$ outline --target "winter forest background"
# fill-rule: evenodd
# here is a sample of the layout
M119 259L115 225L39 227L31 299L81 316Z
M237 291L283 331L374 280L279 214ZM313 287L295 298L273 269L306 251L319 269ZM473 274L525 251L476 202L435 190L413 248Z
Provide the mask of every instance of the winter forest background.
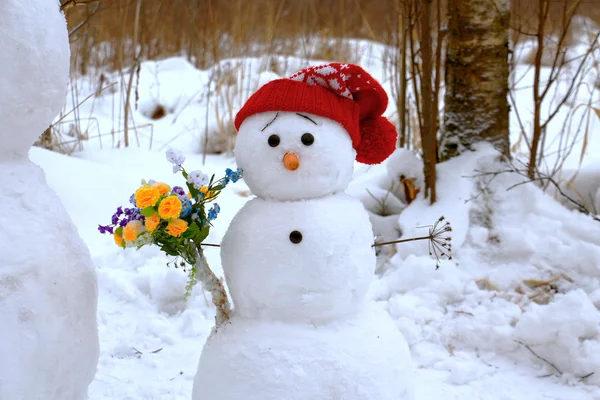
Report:
M90 399L188 399L198 358L215 313L207 294L197 286L188 301L184 301L186 273L165 264L169 261L159 250L123 251L98 234L95 227L125 201L141 179L171 179L163 153L169 146L183 152L199 167L215 173L235 164L232 151L236 135L232 120L244 101L263 83L289 75L306 66L332 61L360 64L383 84L391 100L386 115L399 128L399 150L382 166L357 165L349 193L361 199L369 213L378 243L419 236L442 215L452 224L452 258L430 256L426 241L378 247L377 278L369 294L384 305L409 343L418 371L418 399L600 399L600 2L593 0L477 0L310 0L296 1L274 0L60 0L68 21L71 48L71 79L64 110L39 138L29 156L44 169L51 187L59 194L92 254L98 273L100 290L99 313L101 356L98 372L90 390ZM218 244L232 217L252 194L242 185L223 197L223 213L207 241ZM207 253L210 265L219 272L219 252Z

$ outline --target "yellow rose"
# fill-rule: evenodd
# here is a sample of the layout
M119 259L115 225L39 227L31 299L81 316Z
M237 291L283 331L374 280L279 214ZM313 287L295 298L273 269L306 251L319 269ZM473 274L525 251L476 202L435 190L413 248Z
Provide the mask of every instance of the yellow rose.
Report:
M141 221L137 220L134 220L127 223L123 230L123 237L126 241L130 242L136 240L138 236L143 230L144 226L142 225Z
M160 222L160 219L158 215L154 213L154 215L150 217L146 217L145 221L145 225L148 231L152 232L156 229Z
M171 192L171 187L168 185L164 183L160 182L155 182L152 186L155 188L157 188L161 196L162 195L168 193L170 190Z
M182 234L188 229L188 225L186 221L179 219L174 219L168 223L166 230L168 234L172 235L170 236L178 237Z
M161 195L158 189L149 185L144 185L138 189L135 193L136 206L140 208L145 208L150 206L154 206L157 202Z
M119 235L115 233L114 235L114 239L115 243L119 246L122 246L123 244L123 240L122 236Z
M158 208L158 212L161 218L166 219L178 218L180 214L182 208L182 204L179 198L175 195L171 195L162 200Z

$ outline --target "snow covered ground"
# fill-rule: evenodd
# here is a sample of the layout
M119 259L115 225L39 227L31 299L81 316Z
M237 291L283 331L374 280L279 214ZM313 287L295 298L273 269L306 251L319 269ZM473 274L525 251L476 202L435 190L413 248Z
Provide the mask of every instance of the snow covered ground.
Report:
M358 166L349 192L368 201L367 189L376 196L390 194L398 200L389 217L373 217L377 228L390 236L402 229L403 238L426 233L424 228L443 214L453 225L453 261L444 261L438 271L423 242L397 245L380 257L379 274L370 291L372 297L382 302L407 340L418 369L417 400L439 399L500 400L600 400L600 223L564 207L531 184L505 190L520 181L514 175L501 175L489 183L489 177L470 178L475 170L494 171L499 169L486 148L439 166L438 203L430 208L420 196L405 209L402 196L389 188L400 174L418 177L419 161L400 152L389 163L374 167ZM183 298L186 276L183 271L165 266L169 259L156 249L123 250L97 231L97 224L106 224L117 206L125 204L141 179L155 179L178 185L163 152L169 145L186 152L186 165L219 175L236 164L230 153L208 157L204 166L200 155L205 127L210 131L227 125L227 118L258 85L276 77L274 72L265 72L265 60L256 59L225 61L218 70L198 71L181 58L143 64L139 80L139 101L131 122L138 128L130 148L117 148L113 133L122 127L120 105L124 89L116 85L85 102L77 109L82 122L79 130L90 137L69 157L35 148L30 151L31 159L45 170L50 186L57 192L90 249L98 273L100 294L98 320L100 328L101 357L96 378L90 388L90 400L113 399L189 399L201 349L214 321L214 308L198 286L186 303ZM224 191L219 201L222 211L207 242L219 243L233 215L250 197L242 181ZM363 42L360 63L391 91L382 62L382 48ZM592 115L583 167L594 172L600 163L600 121ZM97 89L87 78L76 81L77 97L72 90L67 101L72 105ZM287 58L279 74L285 75L305 66L305 59ZM519 86L530 87L532 73L527 66L517 67ZM580 139L565 167L577 168L584 141ZM221 275L218 250L206 249L209 264ZM156 122L147 117L158 103L166 107L167 115ZM225 89L215 83L231 76L238 77ZM565 113L551 127L556 133L568 117ZM527 111L529 92L516 101ZM590 94L597 107L600 95L597 89ZM68 140L69 124L66 118L62 130ZM519 130L513 124L512 139L518 138ZM207 96L206 86L213 88L213 96ZM599 79L593 70L587 80ZM597 175L592 172L588 181L596 182ZM117 75L108 77L107 82L117 81ZM590 100L582 93L581 102ZM549 141L548 154L555 142Z
M600 399L600 389L594 375L582 380L583 375L600 370L600 225L586 217L565 209L533 187L524 186L521 193L497 191L499 207L496 229L501 242L493 247L485 241L487 233L482 226L471 227L465 237L465 244L455 254L455 263L445 261L437 272L434 262L416 248L403 260L397 255L372 287L371 296L383 301L409 342L418 370L418 399ZM182 271L165 266L168 259L156 249L121 250L108 237L98 234L96 227L112 214L114 207L125 202L141 178L153 178L175 183L164 153L129 149L82 152L70 157L35 148L30 153L32 160L44 169L51 187L56 190L89 247L98 272L100 292L99 315L101 354L98 372L90 390L90 400L111 399L189 399L193 380L202 346L213 324L214 310L198 286L186 304L183 299L186 276ZM565 272L574 282L562 279L556 283L561 293L548 305L536 305L515 291L524 279L547 279ZM248 198L245 186L241 182L223 193L219 201L222 211L207 242L218 244L232 217ZM229 156L210 156L204 170L216 173L234 165ZM565 374L560 378L552 376L552 368L536 359L517 340L529 345L541 356L553 361ZM220 273L218 250L206 250L210 266ZM188 154L187 164L201 166L201 155ZM487 279L497 290L476 286L479 279ZM422 223L430 222L438 210L422 214ZM450 194L448 201L459 207L464 203Z

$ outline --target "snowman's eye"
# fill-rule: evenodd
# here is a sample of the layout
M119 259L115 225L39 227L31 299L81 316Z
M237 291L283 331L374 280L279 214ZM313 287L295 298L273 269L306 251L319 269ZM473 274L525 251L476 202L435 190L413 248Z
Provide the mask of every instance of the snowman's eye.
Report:
M309 146L313 144L314 142L314 137L312 134L308 133L304 133L301 138L302 143L307 146Z
M289 238L292 243L297 244L301 242L302 240L302 236L301 232L295 230L290 233Z
M280 143L280 139L278 135L274 134L269 136L268 141L269 146L273 147L277 147L279 144Z

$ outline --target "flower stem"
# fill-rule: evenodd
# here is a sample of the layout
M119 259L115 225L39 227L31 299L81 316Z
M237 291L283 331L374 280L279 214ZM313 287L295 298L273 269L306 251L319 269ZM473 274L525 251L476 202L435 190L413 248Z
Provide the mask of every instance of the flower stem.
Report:
M194 266L196 269L196 277L206 291L207 290L211 295L212 301L216 308L216 313L215 320L217 329L231 318L231 308L222 279L219 279L210 268L201 247L197 245L197 255L196 262Z

